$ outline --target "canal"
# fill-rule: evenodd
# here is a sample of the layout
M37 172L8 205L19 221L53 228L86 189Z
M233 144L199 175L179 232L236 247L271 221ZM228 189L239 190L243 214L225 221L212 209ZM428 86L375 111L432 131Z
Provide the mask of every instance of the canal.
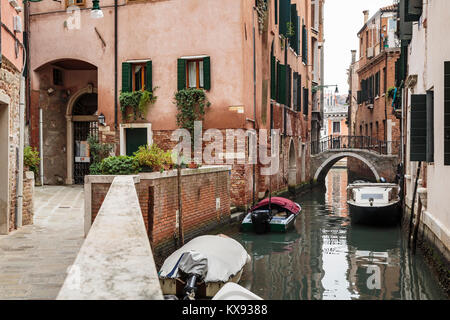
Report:
M413 299L447 299L419 252L415 256L408 250L406 240L399 227L387 228L374 228L351 225L346 202L347 169L333 167L326 178L326 189L315 189L309 193L300 195L292 199L301 204L303 211L296 221L295 228L284 234L274 234L258 235L251 233L241 233L238 225L220 231L239 241L252 257L252 262L245 267L240 284L265 299L282 300L321 300L374 299L378 300Z

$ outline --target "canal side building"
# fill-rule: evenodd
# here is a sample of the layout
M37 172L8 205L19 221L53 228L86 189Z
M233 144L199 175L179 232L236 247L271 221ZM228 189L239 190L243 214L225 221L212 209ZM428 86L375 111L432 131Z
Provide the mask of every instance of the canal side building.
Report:
M274 191L286 190L310 179L308 146L313 135L318 136L322 119L321 92L318 86L321 85L323 44L323 0L282 0L276 1L254 0L174 0L166 1L100 0L103 18L94 20L91 16L92 1L47 1L28 3L30 14L30 75L31 81L30 108L31 112L30 143L41 149L44 184L65 184L82 183L89 167L78 146L86 141L88 133L98 134L101 141L115 143L115 154L130 155L141 145L155 143L167 151L177 145L170 137L177 128L177 108L174 102L175 93L179 90L192 87L204 89L211 104L207 109L203 123L203 132L209 129L218 129L225 138L227 129L280 129L279 171L270 178L260 174L261 165L237 164L236 158L243 157L237 152L225 156L235 158L231 173L231 199L234 206L244 207L268 193L270 180ZM119 93L145 89L153 91L158 100L150 106L144 119L130 121L122 117L119 101Z
M24 119L25 110L20 111L20 98L21 94L25 95L25 87L21 85L22 72L24 67L24 12L21 1L1 1L0 8L0 155L0 235L5 234L23 225L32 223L32 210L30 210L32 193L32 186L34 182L32 175L26 178L23 167L19 165L19 159L23 152L24 145L20 138L20 133L24 134L24 127L20 125L22 114Z
M450 44L442 39L442 35L450 32L450 2L443 0L425 1L399 1L399 33L402 46L402 53L396 80L398 90L402 93L396 101L396 107L402 109L404 116L403 121L405 151L404 155L405 171L405 204L407 213L405 222L409 226L411 210L416 218L412 222L420 221L417 231L418 239L428 256L433 257L432 262L440 272L441 279L448 289L448 276L450 236L450 200L448 196L448 182L450 178Z
M369 143L371 147L375 147L379 144L387 148L387 154L395 154L399 151L398 144L400 137L400 123L399 116L391 105L391 95L395 86L395 77L396 63L400 55L400 47L396 31L396 23L397 5L391 5L380 9L369 19L369 11L364 11L364 25L358 33L359 43L359 57L357 73L358 87L356 94L356 104L352 101L351 113L355 118L350 120L351 129L355 136L368 137L365 141ZM357 160L349 159L349 170L357 176L363 177L370 176L366 167Z

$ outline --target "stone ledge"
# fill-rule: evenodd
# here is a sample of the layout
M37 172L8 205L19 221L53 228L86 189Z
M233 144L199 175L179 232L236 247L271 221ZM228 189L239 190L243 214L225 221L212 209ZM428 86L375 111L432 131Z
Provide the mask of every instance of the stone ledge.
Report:
M134 177L126 176L115 177L97 216L56 299L65 300L86 300L97 299L126 300L130 299L137 300L158 300L163 299L153 255L147 235L135 187Z

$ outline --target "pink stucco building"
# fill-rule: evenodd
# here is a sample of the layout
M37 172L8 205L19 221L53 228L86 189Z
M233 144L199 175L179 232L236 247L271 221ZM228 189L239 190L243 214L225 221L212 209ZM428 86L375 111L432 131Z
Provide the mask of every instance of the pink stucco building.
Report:
M24 62L24 46L23 42L24 20L24 14L21 1L14 1L2 0L0 7L0 180L2 183L0 186L0 234L6 234L12 229L16 228L18 178L19 176L18 155L21 148L19 140L19 103L21 75L23 70Z
M115 154L130 154L137 143L156 143L164 149L172 149L171 133L177 128L174 95L180 87L203 87L211 104L207 110L203 124L203 130L214 128L223 132L227 129L265 129L276 128L281 130L280 170L271 178L260 175L258 165L253 176L253 164L233 164L231 190L233 203L238 206L245 206L266 193L272 180L272 190L283 190L309 179L308 146L314 134L318 137L321 119L320 91L314 88L321 83L321 54L323 39L322 13L324 0L281 0L275 1L255 0L154 0L150 1L114 0L100 0L103 18L91 19L91 0L71 0L62 2L44 1L30 4L30 74L31 82L30 105L30 143L42 149L44 184L81 184L89 164L80 162L76 141L86 140L86 131L98 132L102 141L114 142L116 146ZM130 122L122 118L118 99L121 91L140 90L144 85L153 87L157 100L149 109L145 119ZM105 125L98 125L98 115L105 116ZM39 128L40 114L43 125Z

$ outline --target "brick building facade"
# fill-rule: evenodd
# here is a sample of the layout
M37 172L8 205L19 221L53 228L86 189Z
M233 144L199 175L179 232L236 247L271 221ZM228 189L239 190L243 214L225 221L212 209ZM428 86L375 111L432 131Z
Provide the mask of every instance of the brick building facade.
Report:
M400 121L392 105L392 94L395 87L396 70L396 64L400 56L400 47L396 32L396 4L381 9L369 19L369 12L364 10L364 25L358 34L360 44L359 51L360 55L357 63L358 69L353 72L353 77L357 75L359 85L356 97L356 104L352 102L352 111L350 116L355 118L350 119L351 129L354 136L368 137L367 141L370 145L388 149L387 154L393 154L399 152L399 143L401 135ZM361 178L373 178L365 165L354 159L349 159L348 164L350 172Z
M281 142L279 157L280 169L271 179L260 174L260 165L234 163L231 175L232 204L243 208L266 194L272 180L272 189L281 191L309 180L309 142L320 130L322 108L317 87L321 83L323 35L323 0L281 0L277 1L253 0L220 0L120 1L103 0L101 4L104 14L102 19L91 19L89 13L91 8L88 2L80 3L79 9L67 8L64 2L39 2L30 4L30 35L31 119L30 132L31 144L42 149L44 183L53 184L81 183L88 167L77 162L74 142L86 140L83 134L76 136L81 122L90 122L103 141L115 143L115 154L131 154L133 150L128 150L127 143L137 138L133 134L140 134L139 139L149 144L154 142L167 150L175 144L170 139L172 132L178 128L176 121L177 108L173 101L175 92L186 87L204 88L211 105L206 111L202 130L215 129L225 133L227 129L279 129ZM155 88L157 100L150 108L145 119L130 122L122 119L118 100L120 92L130 92L144 86ZM81 101L86 105L88 95L97 99L96 111L81 115L75 113ZM42 112L43 142L39 142L40 111ZM106 125L97 125L100 114L104 116ZM53 50L35 50L39 47Z

